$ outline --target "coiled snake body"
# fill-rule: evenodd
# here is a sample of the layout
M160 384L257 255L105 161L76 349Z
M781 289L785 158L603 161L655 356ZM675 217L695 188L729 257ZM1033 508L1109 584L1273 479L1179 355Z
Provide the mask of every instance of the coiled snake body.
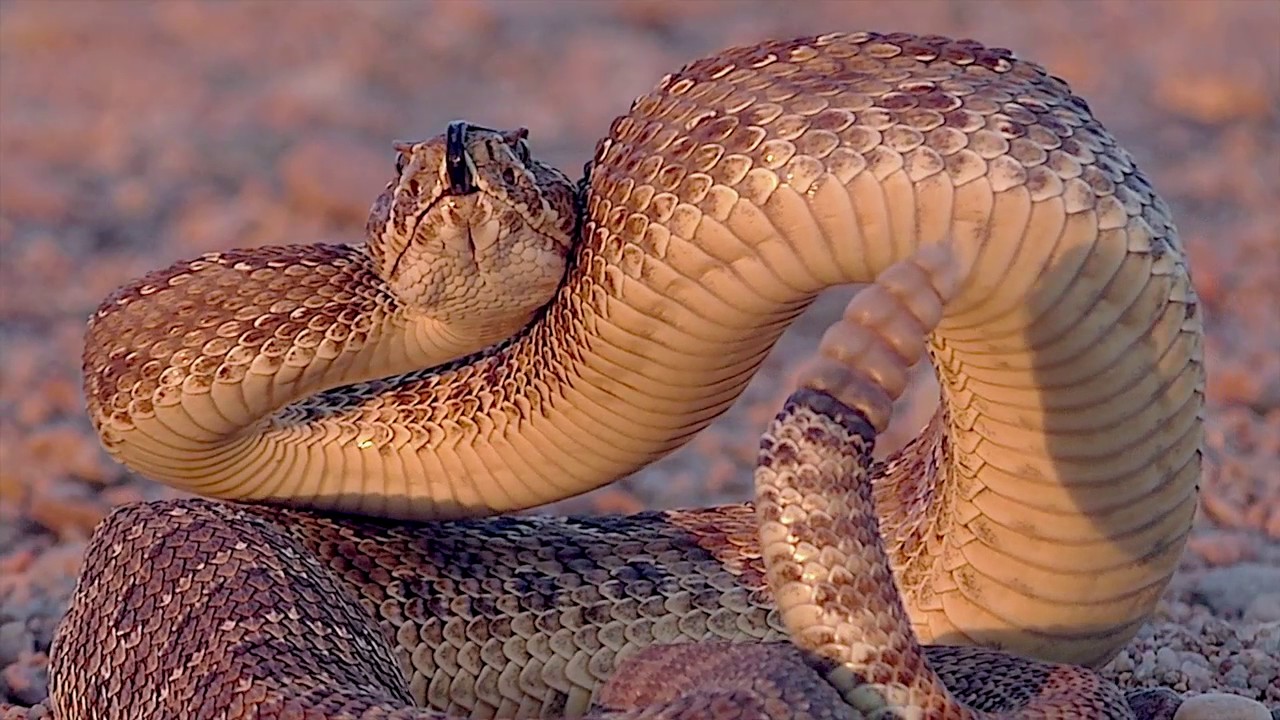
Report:
M65 718L202 716L416 717L406 701L472 716L582 712L618 662L648 644L801 638L805 610L777 610L764 579L786 565L761 561L756 512L749 506L590 519L476 518L535 505L600 486L674 449L734 401L787 324L828 285L877 281L853 303L810 384L860 410L796 401L767 435L759 473L786 472L797 457L812 459L833 482L868 473L906 618L924 642L989 645L1048 660L1097 665L1111 657L1143 623L1173 571L1195 509L1203 406L1202 329L1182 250L1167 209L1132 162L1063 82L1005 51L935 36L836 34L727 50L673 73L611 125L578 192L561 174L530 157L524 136L458 124L432 142L398 145L397 176L372 209L367 246L290 246L212 255L146 276L109 297L91 321L84 354L88 410L108 449L131 468L182 488L268 507L185 501L122 508L99 528L52 658L54 708ZM870 469L863 449L904 383L910 344L924 337L943 390L939 412L917 441ZM769 448L799 423L815 426L785 458ZM271 505L364 514L384 520L333 517ZM853 662L820 652L795 662ZM1032 692L991 681L1004 695ZM832 437L858 446L842 457Z

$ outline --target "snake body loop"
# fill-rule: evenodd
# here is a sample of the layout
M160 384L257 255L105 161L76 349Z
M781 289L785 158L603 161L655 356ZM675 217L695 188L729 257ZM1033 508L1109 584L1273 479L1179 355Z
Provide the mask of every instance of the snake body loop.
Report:
M858 409L842 404L847 397L864 401L861 382L852 387L844 386L841 399L805 387L792 395L765 434L756 479L761 546L770 586L792 639L813 672L820 673L841 696L840 704L824 700L834 714L846 705L849 718L915 717L933 720L1092 718L1099 720L1132 720L1135 714L1118 688L1085 668L1033 661L984 648L943 646L921 647L911 629L878 529L869 470L875 433L872 421Z
M929 655L913 632L883 540L874 499L871 458L876 436L888 425L890 408L906 387L907 372L925 353L924 334L934 329L956 289L953 259L945 246L935 246L890 267L851 301L840 320L823 335L818 359L801 373L802 388L793 394L763 436L755 480L760 549L769 587L792 642L817 662L831 663L820 671L856 717L913 716L935 720L1068 717L1129 720L1134 714L1117 688L1086 669L1031 661L982 648L934 647ZM1016 693L996 691L987 681L992 675L1021 690Z
M159 271L118 291L92 318L86 340L85 375L90 414L110 451L128 466L173 485L213 496L412 520L475 517L528 507L598 487L680 446L733 402L789 322L826 286L873 280L888 268L943 248L952 287L927 349L942 385L941 409L919 438L873 473L887 547L914 630L926 642L993 645L1052 660L1101 664L1125 644L1148 615L1173 571L1194 513L1202 431L1202 328L1181 245L1167 209L1129 156L1061 80L1005 51L945 38L856 32L727 49L670 74L612 124L577 195L562 175L530 158L524 135L468 127L460 138L399 145L398 173L373 208L368 245L270 248L219 254ZM758 557L734 541L740 509L636 521L660 538L692 532L740 588L760 588ZM731 637L776 638L778 623L752 613L768 604L732 600ZM473 672L413 650L440 641L420 634L397 648L413 655L411 678ZM597 539L602 553L625 542L617 533L551 525L547 536ZM575 697L595 676L551 671L563 686L537 697ZM379 594L383 576L373 572L352 591ZM671 529L704 522L731 528L721 534ZM683 626L671 636L696 639L710 630ZM460 570L454 559L433 558L445 575ZM495 520L481 535L499 537L507 526Z

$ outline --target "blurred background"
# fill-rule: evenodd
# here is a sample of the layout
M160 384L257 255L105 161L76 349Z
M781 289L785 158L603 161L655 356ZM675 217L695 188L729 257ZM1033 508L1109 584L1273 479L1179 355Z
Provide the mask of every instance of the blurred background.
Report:
M668 71L729 45L837 30L900 30L970 37L1035 60L1067 80L1138 161L1175 210L1209 320L1209 448L1201 515L1183 567L1156 622L1110 670L1121 681L1194 690L1219 687L1280 704L1280 681L1240 652L1280 657L1280 266L1280 3L1269 0L1199 1L736 2L637 0L626 2L353 2L0 2L0 706L3 717L42 717L48 640L71 592L86 537L113 505L176 494L122 470L100 450L83 412L78 363L85 318L116 285L147 271L205 251L288 242L359 242L369 205L393 172L391 141L434 136L456 117L495 127L527 126L535 152L577 177L612 118ZM758 434L788 392L791 373L850 295L846 289L826 296L790 331L738 406L688 447L623 482L552 508L558 512L619 512L746 499ZM934 388L924 381L906 400L891 436L896 443L913 434L930 411ZM1227 638L1170 659L1155 652L1168 634Z

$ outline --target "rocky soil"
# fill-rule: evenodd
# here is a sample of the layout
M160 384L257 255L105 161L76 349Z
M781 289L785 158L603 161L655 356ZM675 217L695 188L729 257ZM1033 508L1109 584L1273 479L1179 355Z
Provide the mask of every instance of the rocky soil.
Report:
M0 11L0 709L3 718L45 717L46 652L71 591L87 536L112 505L175 494L124 471L100 451L83 412L77 371L86 315L117 283L182 257L235 246L359 239L368 206L392 171L391 139L424 139L458 116L496 127L528 126L536 152L576 174L611 119L664 73L725 45L840 29L904 30L972 37L1035 58L1069 81L1135 156L1176 211L1209 321L1208 448L1202 507L1180 571L1152 622L1106 672L1127 687L1167 687L1187 695L1220 690L1280 705L1280 199L1280 4L1261 0L1229 2L937 2L883 3L556 2L1 3ZM671 457L611 487L562 504L553 511L627 512L649 507L708 504L747 497L756 437L789 388L786 380L849 295L827 296L791 330L741 402L709 431ZM898 443L917 429L935 390L924 382L905 404L893 434Z

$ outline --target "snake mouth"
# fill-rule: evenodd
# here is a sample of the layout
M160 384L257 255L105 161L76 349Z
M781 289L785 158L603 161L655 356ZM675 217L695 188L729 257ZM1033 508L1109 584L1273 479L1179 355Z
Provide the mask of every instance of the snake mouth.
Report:
M462 155L463 171L465 175L464 183L468 189L464 192L457 191L454 174L456 169L448 163L453 162L453 156L451 151L446 160L447 165L446 169L449 174L450 186L442 193L433 199L416 214L412 226L409 230L410 241L405 243L396 256L388 273L388 279L397 278L399 265L407 253L414 245L412 238L417 236L418 229L430 214L451 198L477 194L481 189L471 181L471 176L466 166L467 161L465 153ZM470 227L468 226L469 243L474 251L474 242L470 240Z
M408 233L409 239L396 255L387 276L388 280L395 280L399 275L399 268L407 253L417 245L414 240L418 235L418 230L431 214L440 209L442 205L457 196L452 193L446 192L433 200L416 215ZM478 263L482 248L477 242L475 228L470 220L458 223L458 228L465 233L465 241L468 252L473 260ZM546 233L529 225L529 230L541 237L549 239ZM435 249L436 253L446 253L449 243ZM478 187L470 195L484 194ZM491 201L500 201L500 198L490 195ZM486 243L483 247L487 247L493 243Z

